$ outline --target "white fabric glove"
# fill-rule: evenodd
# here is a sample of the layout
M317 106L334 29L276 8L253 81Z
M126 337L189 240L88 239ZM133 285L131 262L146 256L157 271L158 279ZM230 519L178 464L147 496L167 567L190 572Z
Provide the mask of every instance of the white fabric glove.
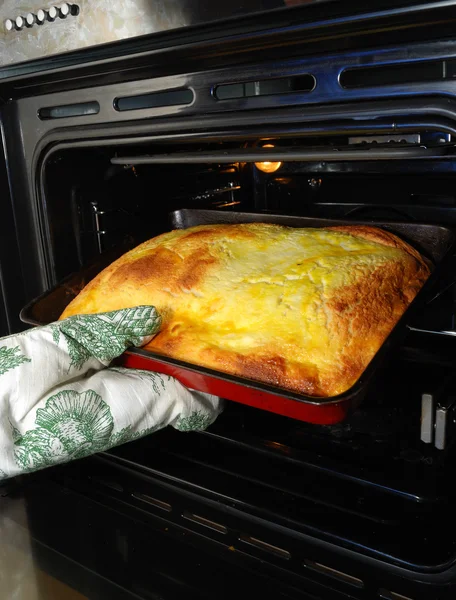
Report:
M161 320L154 307L139 307L95 315L78 315L59 322L0 339L0 479L14 476L83 457L144 436L168 425L184 431L204 429L214 421L222 409L222 401L217 397L187 389L171 377L152 372L115 367L107 368L110 362L130 346L141 346L148 342L159 329Z

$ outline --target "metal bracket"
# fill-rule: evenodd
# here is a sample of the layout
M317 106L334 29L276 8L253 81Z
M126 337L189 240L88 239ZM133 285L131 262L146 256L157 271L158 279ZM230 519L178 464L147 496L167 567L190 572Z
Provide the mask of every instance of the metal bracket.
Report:
M421 417L421 440L425 443L433 443L434 439L435 421L435 404L434 397L432 394L424 393L422 394Z
M456 428L456 397L449 397L447 401L443 404L439 404L436 409L435 430L435 440L434 444L437 449L443 450L447 447Z
M456 377L452 375L444 383L436 393L423 393L421 404L421 439L424 443L433 444L439 450L445 450L449 445L456 429L456 396L449 392L450 384L456 383Z

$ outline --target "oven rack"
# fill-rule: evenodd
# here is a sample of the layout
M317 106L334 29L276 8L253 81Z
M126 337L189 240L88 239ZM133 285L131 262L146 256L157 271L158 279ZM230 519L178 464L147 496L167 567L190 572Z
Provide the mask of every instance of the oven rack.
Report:
M329 162L348 161L358 161L420 159L427 159L440 158L451 155L448 150L454 150L454 145L448 145L437 147L430 147L411 145L398 147L390 146L379 147L375 145L366 146L362 149L347 147L337 147L323 148L319 147L291 148L276 147L270 148L243 148L219 150L166 153L162 154L114 157L110 160L112 164L126 165L165 164L185 164L247 162L276 162L281 161L304 162L325 161Z

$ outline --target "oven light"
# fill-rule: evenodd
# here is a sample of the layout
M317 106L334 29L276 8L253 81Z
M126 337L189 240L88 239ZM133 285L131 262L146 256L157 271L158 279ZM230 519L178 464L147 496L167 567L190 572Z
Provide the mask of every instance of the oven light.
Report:
M267 161L263 162L255 163L255 166L261 171L265 173L273 173L277 171L282 166L282 162L274 162ZM266 148L271 148L275 147L271 144L268 144L262 147Z

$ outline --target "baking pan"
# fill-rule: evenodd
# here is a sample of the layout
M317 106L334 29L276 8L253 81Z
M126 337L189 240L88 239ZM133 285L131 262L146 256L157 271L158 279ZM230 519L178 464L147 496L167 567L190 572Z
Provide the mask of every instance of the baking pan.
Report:
M127 367L151 370L174 376L187 387L303 421L328 425L340 422L361 402L375 373L396 344L402 340L407 331L406 325L415 312L430 298L439 276L439 271L455 244L455 237L452 231L445 227L430 224L339 220L289 216L265 213L247 213L204 210L183 209L170 213L171 228L178 229L207 224L261 222L275 223L293 227L328 227L336 225L349 225L364 224L380 227L397 235L410 244L432 263L434 268L429 278L357 381L349 390L335 397L327 398L310 397L258 382L197 366L140 349L130 349L117 361ZM21 312L21 320L32 325L43 325L58 319L63 310L89 280L126 250L123 248L103 256L88 268L71 275L60 284L28 304Z

